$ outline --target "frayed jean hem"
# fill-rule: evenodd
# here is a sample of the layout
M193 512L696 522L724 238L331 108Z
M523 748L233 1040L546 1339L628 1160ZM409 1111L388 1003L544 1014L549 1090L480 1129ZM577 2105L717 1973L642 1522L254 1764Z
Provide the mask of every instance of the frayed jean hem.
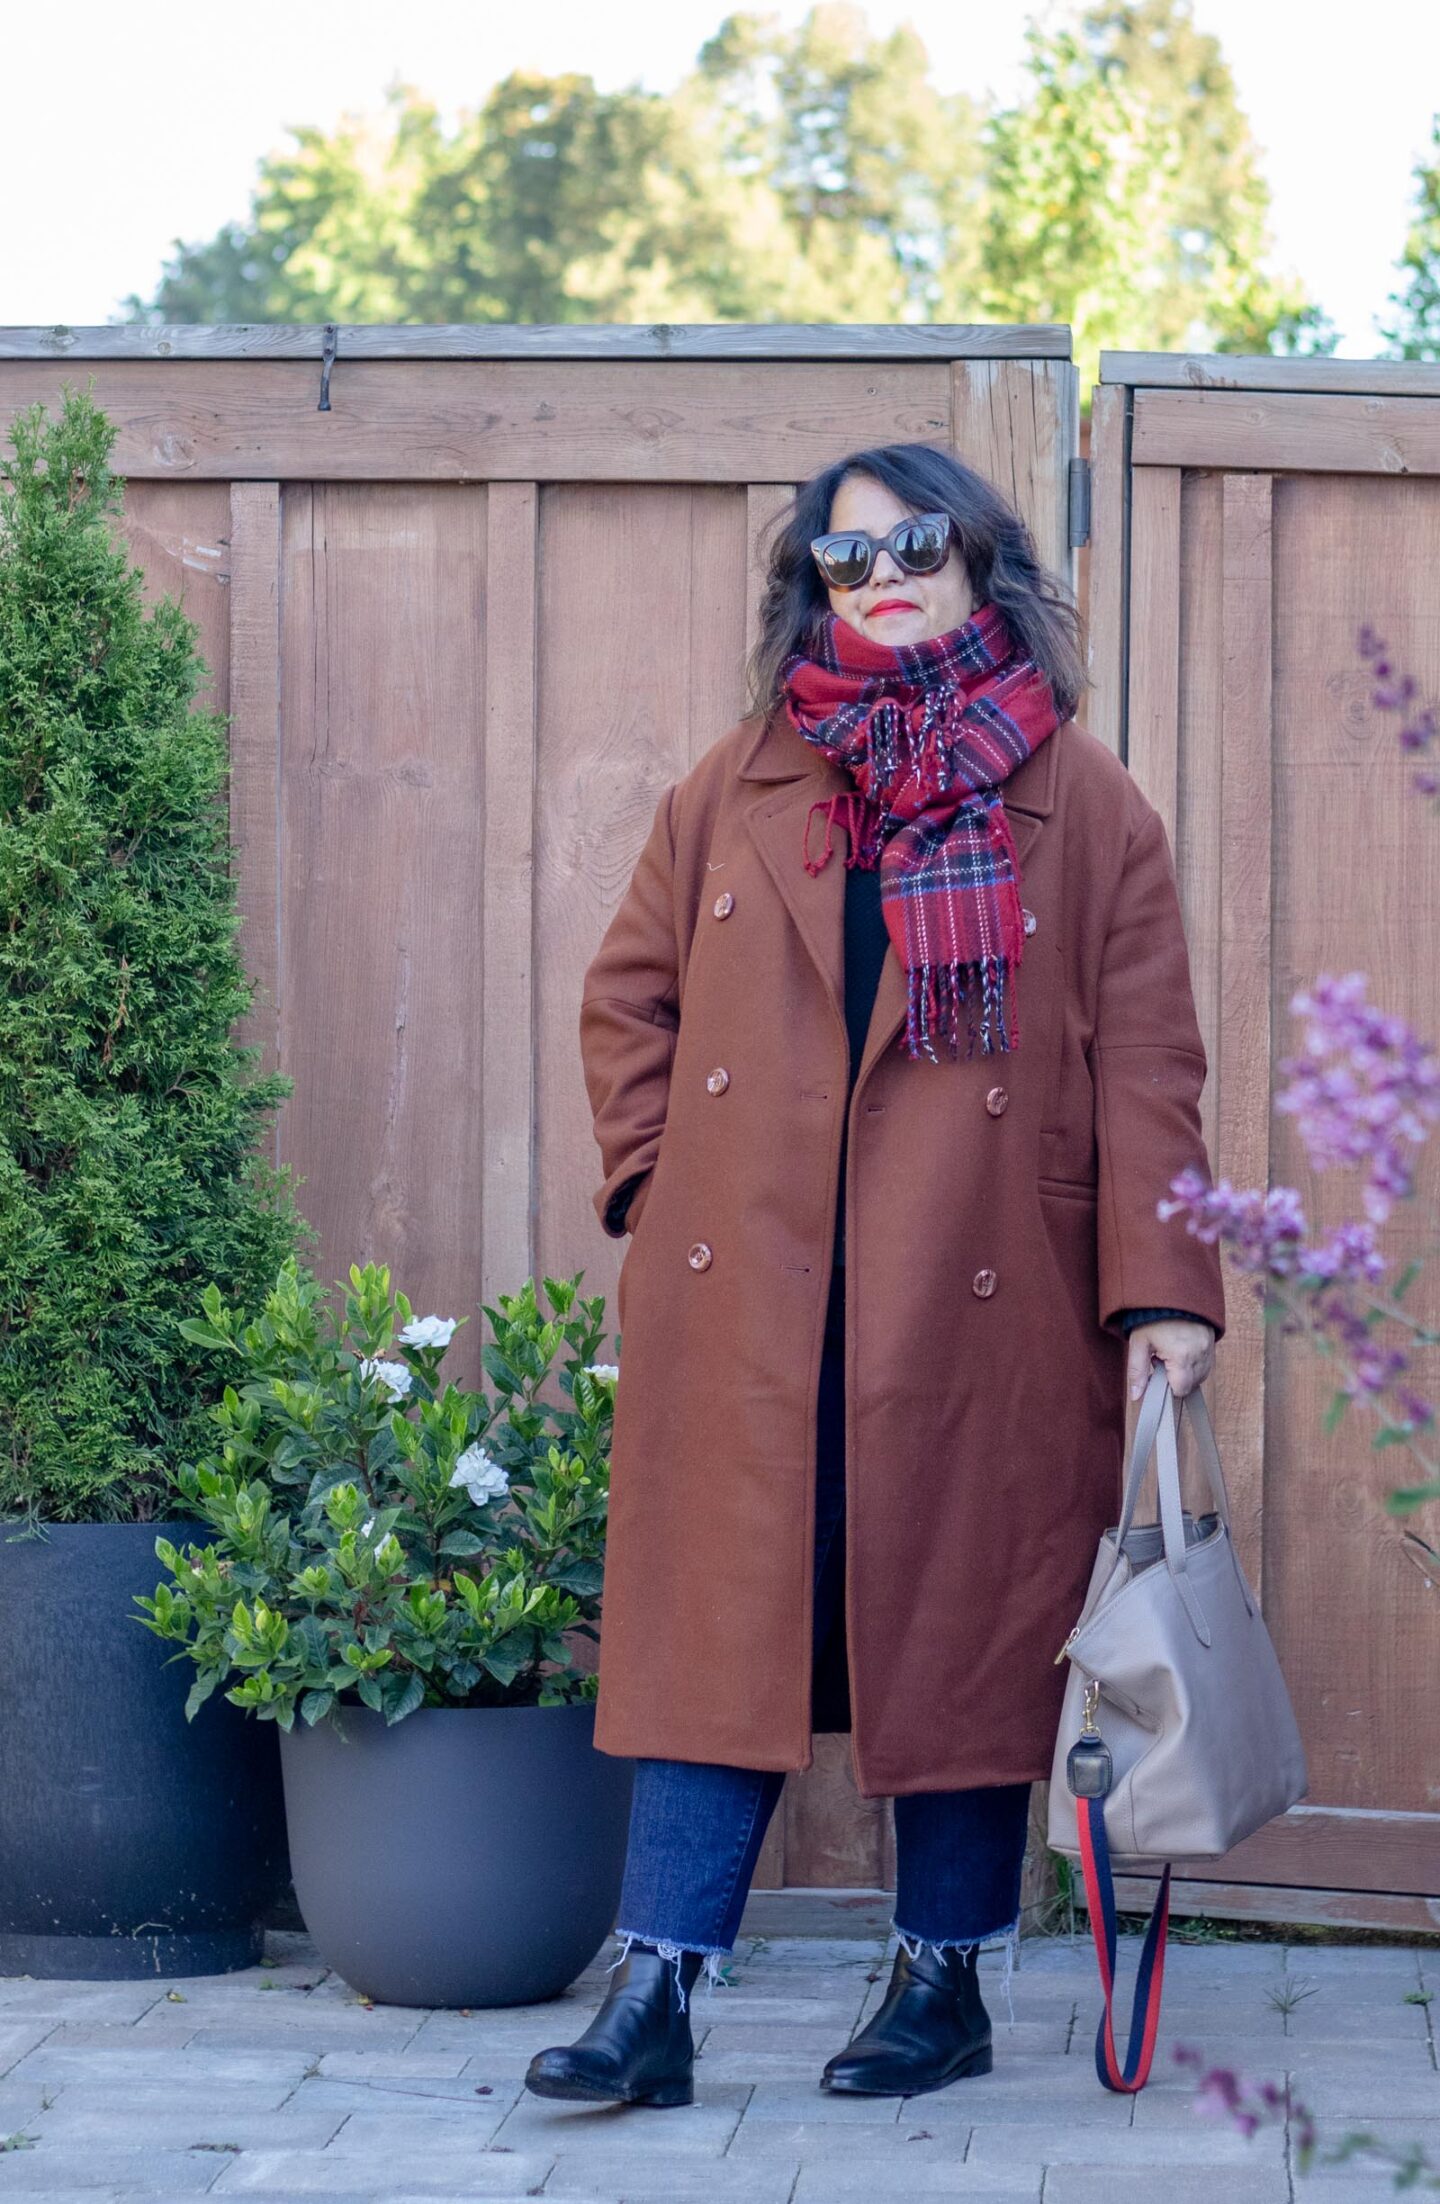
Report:
M1003 1937L1004 1962L1001 1980L1011 2024L1015 2021L1011 1988L1011 1982L1018 1951L1020 1917L1018 1913L1012 1922L1001 1928L973 1938L932 1940L913 1935L892 1918L891 1929L909 1957L914 1959L925 1946L936 1951L959 1950L963 1955Z
M681 1978L680 1960L685 1952L700 1952L704 1959L703 1977L708 1991L727 1986L720 1963L730 1956L730 1947L700 1947L685 1945L641 1932L616 1929L614 1933L620 1941L621 1950L605 1971L612 1972L622 1964L634 1942L640 1942L654 1949L661 1958L672 1963L674 1967L679 2009L683 2012L687 2010L687 1994Z

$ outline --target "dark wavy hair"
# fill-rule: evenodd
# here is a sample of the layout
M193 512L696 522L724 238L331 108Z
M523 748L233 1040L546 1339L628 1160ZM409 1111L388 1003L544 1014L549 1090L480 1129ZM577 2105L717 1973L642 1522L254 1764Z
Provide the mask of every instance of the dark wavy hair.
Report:
M1061 722L1072 717L1088 685L1081 619L1067 585L1040 562L1028 527L995 486L948 449L923 442L905 442L858 450L814 475L766 526L775 530L760 607L760 632L747 664L747 713L768 713L781 698L781 666L794 652L812 652L830 600L809 548L812 539L829 531L831 506L842 481L851 474L864 473L885 486L912 512L944 510L953 522L952 551L964 559L977 605L992 601L1004 615L1013 637L1048 677Z

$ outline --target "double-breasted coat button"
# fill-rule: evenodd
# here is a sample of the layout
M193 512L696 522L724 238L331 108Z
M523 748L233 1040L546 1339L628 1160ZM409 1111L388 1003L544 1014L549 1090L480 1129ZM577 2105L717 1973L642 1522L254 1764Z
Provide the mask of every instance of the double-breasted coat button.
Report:
M1002 1086L995 1086L988 1091L985 1098L985 1107L992 1116L999 1116L1008 1105L1008 1091Z
M987 1297L994 1293L997 1282L997 1274L993 1269L986 1267L976 1273L972 1282L972 1290L979 1297Z
M1034 913L1022 906L1022 913L1023 931L1026 936L1033 934L1036 929L1036 919Z
M707 1076L706 1085L710 1094L719 1095L725 1092L730 1082L730 1075L724 1067L717 1067Z
M703 1270L709 1267L713 1259L711 1247L702 1241L692 1245L688 1252L688 1260L691 1267L697 1270Z
M718 896L713 906L713 913L716 918L722 920L728 917L733 910L735 898L731 892L725 891Z

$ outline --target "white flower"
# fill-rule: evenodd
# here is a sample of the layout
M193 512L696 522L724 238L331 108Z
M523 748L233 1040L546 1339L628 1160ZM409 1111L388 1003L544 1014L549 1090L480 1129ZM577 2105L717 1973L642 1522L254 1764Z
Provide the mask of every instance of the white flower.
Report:
M509 1479L504 1467L496 1462L477 1441L471 1444L459 1457L450 1481L451 1486L463 1486L474 1504L480 1508L509 1492Z
M584 1366L584 1373L601 1382L617 1382L619 1375L619 1368L617 1364L597 1363Z
M399 1334L400 1340L407 1344L423 1347L448 1346L456 1328L457 1320L430 1316L413 1319L402 1328Z
M384 1383L391 1399L401 1399L407 1395L411 1387L412 1375L404 1363L363 1357L360 1362L360 1370L364 1376L376 1376Z
M372 1516L362 1524L360 1531L360 1537L368 1537L373 1527L375 1518Z

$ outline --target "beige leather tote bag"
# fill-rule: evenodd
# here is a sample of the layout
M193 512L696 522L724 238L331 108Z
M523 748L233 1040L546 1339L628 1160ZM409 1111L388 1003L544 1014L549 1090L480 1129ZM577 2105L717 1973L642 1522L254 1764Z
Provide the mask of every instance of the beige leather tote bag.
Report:
M1063 1649L1071 1662L1056 1742L1048 1798L1048 1842L1059 1854L1079 1857L1077 1799L1067 1773L1072 1748L1085 1741L1078 1759L1082 1787L1103 1777L1102 1749L1108 1749L1111 1771L1102 1814L1113 1866L1221 1855L1305 1795L1308 1775L1297 1723L1271 1639L1234 1547L1228 1495L1209 1413L1199 1387L1181 1396L1208 1480L1215 1511L1195 1517L1181 1506L1177 1444L1179 1416L1164 1364L1156 1364L1140 1407L1118 1526L1103 1533L1082 1612ZM1156 1435L1159 1523L1133 1523L1139 1493Z

